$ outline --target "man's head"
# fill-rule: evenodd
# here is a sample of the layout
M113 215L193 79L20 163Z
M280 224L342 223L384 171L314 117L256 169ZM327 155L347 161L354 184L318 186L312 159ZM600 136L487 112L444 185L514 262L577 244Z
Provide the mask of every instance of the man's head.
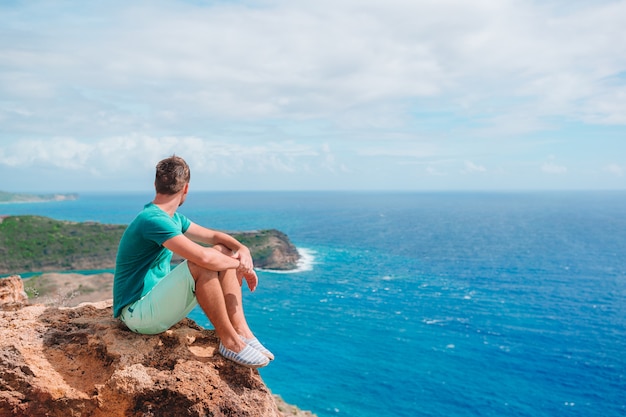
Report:
M161 194L172 195L177 193L184 189L185 185L189 183L190 179L190 169L184 159L173 154L172 156L162 160L156 165L155 188L157 193Z

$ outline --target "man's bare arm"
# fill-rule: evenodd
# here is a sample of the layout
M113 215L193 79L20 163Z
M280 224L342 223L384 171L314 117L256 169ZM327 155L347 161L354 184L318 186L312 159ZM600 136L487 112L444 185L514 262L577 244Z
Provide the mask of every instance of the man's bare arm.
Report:
M191 241L214 245L219 244L231 250L235 258L241 262L241 268L245 271L253 270L254 266L252 257L248 248L231 236L225 233L203 227L192 222L185 233L186 238L187 236Z
M215 271L220 271L233 268L237 268L241 265L239 259L234 256L229 256L216 249L199 245L184 235L179 235L164 241L163 246L185 259L190 261L207 269Z
M243 259L248 259L248 263L252 266L252 259L247 248L242 245L242 250L237 253L233 253L226 248L227 253L223 253L221 250L202 246L194 242L184 235L179 235L164 242L163 246L185 259L190 261L207 269L215 271L222 271L228 269L237 269L237 277L241 286L244 277L251 291L255 290L258 284L258 278L253 268L245 266ZM225 247L222 244L221 248Z

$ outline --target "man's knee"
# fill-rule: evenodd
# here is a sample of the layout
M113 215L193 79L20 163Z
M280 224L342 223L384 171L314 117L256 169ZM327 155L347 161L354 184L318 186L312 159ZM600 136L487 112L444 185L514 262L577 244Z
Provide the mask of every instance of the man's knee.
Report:
M212 247L212 248L226 255L231 256L233 255L233 251L225 246L221 244L217 244L213 246Z
M206 279L217 278L219 274L215 271L212 271L190 261L186 261L191 275L196 282L202 278Z

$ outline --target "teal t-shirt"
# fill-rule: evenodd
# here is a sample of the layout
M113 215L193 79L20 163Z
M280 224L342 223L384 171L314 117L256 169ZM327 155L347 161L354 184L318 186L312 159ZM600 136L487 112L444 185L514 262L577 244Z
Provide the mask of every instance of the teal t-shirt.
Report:
M170 272L170 264L173 253L161 245L166 241L187 231L190 222L183 214L175 213L173 217L152 203L148 203L144 208L130 224L121 238L117 254L113 288L113 311L114 317L118 317L125 306L139 299L153 288L156 283Z

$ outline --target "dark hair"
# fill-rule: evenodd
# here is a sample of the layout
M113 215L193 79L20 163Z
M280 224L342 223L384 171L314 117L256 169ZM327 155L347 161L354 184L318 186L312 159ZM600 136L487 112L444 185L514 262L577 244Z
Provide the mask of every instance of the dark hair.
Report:
M183 189L185 185L190 181L190 170L188 165L184 160L184 159L173 154L171 157L162 160L156 165L155 188L157 193L161 194L172 195L177 193Z

